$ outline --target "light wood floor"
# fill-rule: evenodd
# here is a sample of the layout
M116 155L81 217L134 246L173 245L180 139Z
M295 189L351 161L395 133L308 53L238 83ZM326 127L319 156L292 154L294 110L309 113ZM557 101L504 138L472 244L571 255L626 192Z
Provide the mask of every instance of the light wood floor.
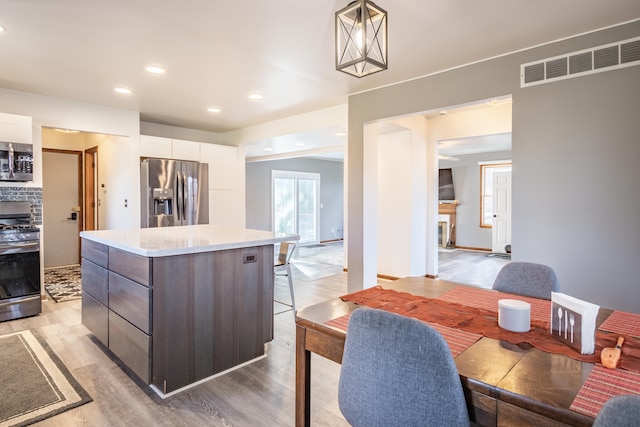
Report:
M275 303L275 338L267 347L268 357L164 400L160 399L146 386L127 374L92 337L81 323L81 300L58 303L48 300L43 303L43 312L40 316L0 323L0 334L25 329L36 329L45 339L92 398L92 402L41 422L39 426L294 426L295 346L295 327L292 312L285 304ZM346 293L346 273L336 271L336 265L326 263L335 260L335 248L329 248L329 256L318 247L319 262L314 262L313 251L300 254L293 276L298 308L335 298ZM348 426L342 417L337 404L337 386L340 366L335 363L314 355L312 359L312 418L314 426ZM449 271L454 276L454 270L468 271L471 282L482 276L483 283L493 281L495 266L484 268L484 262L492 263L495 259L475 257L457 250L446 254L462 253L457 256L448 255ZM276 280L276 300L289 303L288 278L279 276ZM465 255L476 260L464 269L457 261ZM464 276L457 274L458 281L464 282ZM448 268L443 268L440 273L442 278Z

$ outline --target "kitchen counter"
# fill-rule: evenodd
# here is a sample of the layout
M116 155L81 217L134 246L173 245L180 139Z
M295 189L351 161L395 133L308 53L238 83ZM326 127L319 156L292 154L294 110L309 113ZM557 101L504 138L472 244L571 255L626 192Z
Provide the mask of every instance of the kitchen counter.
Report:
M133 373L164 399L196 384L266 356L265 344L273 339L274 244L283 241L300 239L297 235L277 234L259 230L224 228L206 225L82 232L82 322L105 347Z
M233 249L273 244L290 240L298 240L299 236L260 230L220 227L209 225L191 225L170 227L112 230L86 231L79 233L82 238L139 255L152 258L158 257Z

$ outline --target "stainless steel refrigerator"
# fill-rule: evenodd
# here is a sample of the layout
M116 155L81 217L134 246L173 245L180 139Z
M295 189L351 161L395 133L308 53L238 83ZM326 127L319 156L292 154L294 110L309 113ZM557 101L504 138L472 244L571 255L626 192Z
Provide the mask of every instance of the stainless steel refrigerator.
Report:
M204 224L209 224L208 181L208 164L190 161L149 158L141 160L141 228Z

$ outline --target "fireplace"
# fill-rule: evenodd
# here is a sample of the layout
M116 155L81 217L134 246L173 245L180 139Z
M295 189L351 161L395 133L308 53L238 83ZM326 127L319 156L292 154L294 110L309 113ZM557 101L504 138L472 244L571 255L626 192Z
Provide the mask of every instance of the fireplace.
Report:
M458 203L439 203L438 208L438 246L451 248L455 247L456 223L456 212Z
M448 229L449 231L448 222L446 221L439 221L438 224L438 246L441 247L446 247L448 239Z

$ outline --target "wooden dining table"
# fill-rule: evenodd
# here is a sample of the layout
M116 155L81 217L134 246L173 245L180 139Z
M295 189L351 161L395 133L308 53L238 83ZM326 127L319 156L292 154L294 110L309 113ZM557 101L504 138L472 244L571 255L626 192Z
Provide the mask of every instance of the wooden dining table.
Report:
M481 426L537 425L542 426L591 426L594 418L569 409L572 403L594 367L594 363L580 361L562 354L555 354L542 351L527 343L516 344L483 336L455 357L471 420ZM311 353L317 354L341 364L346 334L345 330L326 323L349 314L359 306L338 298L300 309L296 316L296 426L311 426ZM408 293L428 299L436 298L462 284L422 277L408 277L385 284L384 288ZM611 310L601 309L597 321L598 326L611 314Z

